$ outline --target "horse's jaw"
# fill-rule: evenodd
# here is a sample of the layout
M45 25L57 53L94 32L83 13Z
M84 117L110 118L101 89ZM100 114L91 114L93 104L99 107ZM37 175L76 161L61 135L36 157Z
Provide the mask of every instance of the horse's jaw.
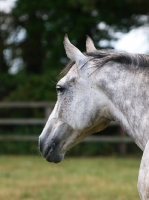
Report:
M80 133L74 132L69 129L65 132L64 133L61 129L60 131L60 127L56 127L56 131L57 133L58 134L54 135L50 133L48 135L50 136L48 136L41 134L41 136L39 138L39 148L43 157L49 162L59 163L60 162L63 160L66 152L68 150L84 139L86 136L83 137ZM50 134L53 135L51 138ZM59 133L58 131L59 129ZM68 136L69 134L69 138Z
M61 122L57 122L55 118L48 120L48 121L42 133L39 138L39 148L43 156L48 162L52 162L57 163L62 161L64 157L67 150L68 150L80 142L89 135L95 132L101 131L102 130L109 125L110 121L104 120L101 124L97 124L92 127L81 131L77 131L71 128L67 123Z
M46 125L41 134L39 138L39 148L42 155L48 162L52 162L57 163L62 161L64 157L67 150L68 150L84 139L87 135L85 135L78 131L74 131L68 124L63 122L59 122L54 118L51 119L47 121Z

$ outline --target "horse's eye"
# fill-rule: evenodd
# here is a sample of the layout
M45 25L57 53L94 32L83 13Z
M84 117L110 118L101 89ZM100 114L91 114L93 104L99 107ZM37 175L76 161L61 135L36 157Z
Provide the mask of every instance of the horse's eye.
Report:
M56 88L57 93L63 93L64 91L64 87L63 87L59 85L57 85Z

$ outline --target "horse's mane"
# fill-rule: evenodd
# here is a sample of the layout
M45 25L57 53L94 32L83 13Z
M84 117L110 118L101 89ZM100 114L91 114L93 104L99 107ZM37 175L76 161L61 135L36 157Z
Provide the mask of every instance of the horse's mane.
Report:
M94 63L94 66L98 68L103 66L107 63L110 62L114 62L125 65L126 66L138 68L138 69L141 68L141 69L149 67L149 55L141 54L133 54L124 52L120 52L113 50L98 50L93 52L83 53L89 58L89 62L91 59ZM75 63L74 61L70 61L62 71L60 75L62 77L68 73L68 72Z

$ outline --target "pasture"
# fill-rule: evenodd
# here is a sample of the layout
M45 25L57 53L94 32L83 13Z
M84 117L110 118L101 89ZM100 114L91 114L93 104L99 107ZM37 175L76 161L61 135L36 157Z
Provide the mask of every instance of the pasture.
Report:
M65 200L69 199L74 200L78 199L81 200L110 200L108 199L117 200L129 200L127 199L139 200L139 198L136 185L140 161L140 158L116 158L112 157L108 158L101 157L97 158L66 158L61 164L54 164L46 162L42 157L38 156L0 156L0 199L3 200Z

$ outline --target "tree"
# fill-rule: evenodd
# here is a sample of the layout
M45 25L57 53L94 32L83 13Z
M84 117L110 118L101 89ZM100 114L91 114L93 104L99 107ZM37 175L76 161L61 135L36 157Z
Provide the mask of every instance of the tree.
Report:
M21 50L21 55L24 61L26 66L25 68L26 72L31 73L42 73L45 66L56 67L60 65L60 58L63 63L64 52L62 44L64 36L67 33L71 30L70 36L77 39L75 40L81 44L82 44L82 40L85 41L84 34L85 36L87 32L90 35L94 35L90 32L94 32L94 29L96 29L96 24L95 17L89 19L91 12L85 12L82 16L82 8L71 6L65 2L65 6L61 1L56 2L56 1L51 2L45 0L41 2L33 1L31 2L27 0L23 1L18 1L14 10L13 11L14 21L14 25L16 28L19 26L26 31L26 36L24 40L18 46Z
M53 1L44 0L42 1L31 0L33 1L26 0L22 1L18 0L15 7L12 12L14 24L14 29L24 29L26 33L24 40L18 43L17 48L15 45L15 51L18 47L21 51L20 55L23 59L25 64L25 71L28 73L42 73L53 68L60 66L66 62L62 43L65 34L68 33L71 39L80 49L85 51L85 35L90 35L94 40L96 45L99 46L99 41L104 39L109 40L113 39L114 35L114 31L119 30L127 32L132 27L138 26L145 22L141 20L140 15L148 15L148 10L149 2L144 0L129 0L131 1L123 0L119 1L115 0L111 1L107 0L94 1L86 0L78 0L74 1L70 0L66 1L61 0ZM97 25L102 22L108 25L104 28ZM106 46L110 48L110 43Z
M4 52L8 46L7 44L7 40L10 33L12 29L11 23L12 25L12 19L10 15L11 14L3 13L5 12L0 12L0 71L1 73L8 72L9 67L5 58Z

